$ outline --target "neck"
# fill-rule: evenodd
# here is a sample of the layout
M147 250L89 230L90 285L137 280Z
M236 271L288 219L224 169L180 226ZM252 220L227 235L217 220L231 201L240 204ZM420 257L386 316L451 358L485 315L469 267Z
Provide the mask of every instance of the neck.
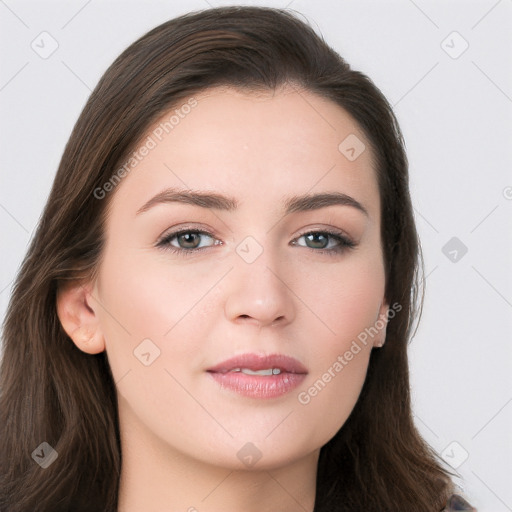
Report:
M314 507L319 450L301 459L272 468L243 470L219 467L189 456L151 436L145 429L133 421L123 422L120 417L122 427L121 443L122 451L122 468L120 482L118 512L166 512L170 511L197 512L293 512L312 512Z

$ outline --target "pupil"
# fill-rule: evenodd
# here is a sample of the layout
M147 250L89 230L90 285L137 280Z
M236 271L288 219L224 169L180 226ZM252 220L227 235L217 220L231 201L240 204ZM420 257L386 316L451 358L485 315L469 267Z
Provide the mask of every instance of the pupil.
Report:
M180 240L180 245L181 245L186 248L193 248L197 247L199 239L199 235L196 233L187 233L179 236Z
M306 238L309 243L310 241L310 243L309 247L322 249L328 246L328 241L327 237L323 234L315 233L313 234L309 234Z

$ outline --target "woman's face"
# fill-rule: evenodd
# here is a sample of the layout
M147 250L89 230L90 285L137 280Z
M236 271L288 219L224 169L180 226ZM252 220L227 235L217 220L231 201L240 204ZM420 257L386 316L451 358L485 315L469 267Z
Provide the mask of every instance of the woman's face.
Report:
M168 455L185 456L228 468L272 468L316 453L344 424L358 399L365 377L372 347L383 339L384 292L385 280L381 248L379 191L369 146L357 124L342 108L311 93L288 88L271 93L240 92L227 88L215 88L198 95L183 108L178 106L155 123L138 148L139 160L115 188L106 225L106 242L98 276L91 289L91 307L95 311L118 391L121 432L136 432L139 440Z

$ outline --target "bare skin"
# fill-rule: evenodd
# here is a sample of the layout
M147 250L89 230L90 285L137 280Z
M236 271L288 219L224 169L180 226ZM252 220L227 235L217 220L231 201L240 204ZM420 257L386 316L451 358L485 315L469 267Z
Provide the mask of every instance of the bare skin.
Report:
M80 349L91 354L107 351L118 392L123 461L118 511L252 512L313 510L319 449L336 434L351 413L364 383L371 350L385 341L385 321L380 321L378 333L356 351L351 348L359 334L386 316L385 282L380 235L379 193L370 148L356 122L340 107L307 91L287 87L274 92L259 93L217 88L196 95L197 104L142 160L113 191L106 227L106 243L96 278L87 283L71 287L59 294L57 312L65 329ZM261 355L284 354L297 359L308 371L298 387L277 397L248 397L219 385L207 370L232 356L249 353ZM227 196L232 208L206 208L169 199L175 191L192 191ZM344 204L315 205L312 209L284 212L288 198L325 193L344 195ZM350 133L366 144L366 149L352 161L337 147ZM147 365L133 354L145 339L144 348ZM179 231L193 230L188 235L172 236Z

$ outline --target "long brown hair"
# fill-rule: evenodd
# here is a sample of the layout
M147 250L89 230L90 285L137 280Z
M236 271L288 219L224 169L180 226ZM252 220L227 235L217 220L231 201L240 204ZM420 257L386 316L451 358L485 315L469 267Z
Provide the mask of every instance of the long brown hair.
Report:
M56 291L67 282L90 277L97 268L103 245L106 210L113 192L99 200L97 192L115 173L155 120L194 94L220 84L251 90L272 90L289 83L331 100L353 116L367 136L373 150L382 206L381 234L386 272L386 299L402 306L389 323L385 347L372 351L365 384L353 412L334 438L320 450L315 511L440 511L451 491L451 479L433 450L425 443L414 426L410 398L407 346L420 304L419 246L409 194L407 161L401 133L390 105L369 78L353 69L306 24L286 10L250 7L227 7L188 14L159 25L126 49L106 71L83 109L65 149L44 213L18 276L7 313L3 334L4 352L0 376L0 510L12 512L57 511L115 511L122 463L115 387L106 354L89 355L80 351L63 331L56 313ZM30 455L44 441L57 451L58 458L44 470Z

